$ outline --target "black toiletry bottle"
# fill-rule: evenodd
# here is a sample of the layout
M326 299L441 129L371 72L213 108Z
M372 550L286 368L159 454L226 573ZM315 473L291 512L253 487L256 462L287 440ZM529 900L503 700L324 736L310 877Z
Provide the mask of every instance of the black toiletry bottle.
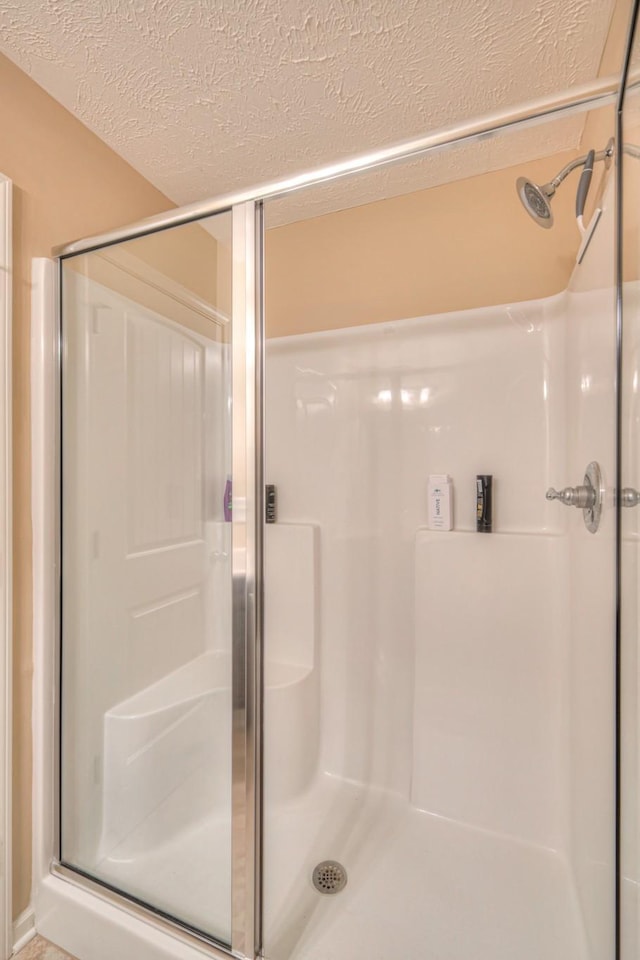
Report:
M476 475L476 518L477 532L488 533L492 532L492 475Z

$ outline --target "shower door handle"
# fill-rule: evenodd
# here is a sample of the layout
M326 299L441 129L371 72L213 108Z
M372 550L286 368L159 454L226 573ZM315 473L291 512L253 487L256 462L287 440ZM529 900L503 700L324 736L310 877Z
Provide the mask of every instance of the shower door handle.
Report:
M620 493L620 504L624 507L634 507L640 503L640 492L632 488L623 488Z
M567 487L559 491L551 487L546 491L546 500L558 500L566 506L575 506L583 510L584 523L590 533L595 533L598 528L601 516L603 496L601 473L598 463L592 461L586 469L583 484L575 487Z

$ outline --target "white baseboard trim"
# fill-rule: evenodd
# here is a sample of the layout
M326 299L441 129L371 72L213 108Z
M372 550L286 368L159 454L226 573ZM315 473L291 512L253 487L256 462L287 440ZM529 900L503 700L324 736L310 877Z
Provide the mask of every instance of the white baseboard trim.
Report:
M30 906L22 912L13 923L13 954L15 954L21 949L36 935L34 908Z

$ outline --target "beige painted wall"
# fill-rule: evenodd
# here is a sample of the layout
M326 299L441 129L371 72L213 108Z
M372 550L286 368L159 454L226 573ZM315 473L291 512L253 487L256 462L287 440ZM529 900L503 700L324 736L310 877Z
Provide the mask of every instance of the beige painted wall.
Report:
M640 159L626 154L623 161L623 243L622 247L623 257L623 281L634 281L640 277ZM624 125L624 142L640 149L640 92L636 92L629 99L629 109L626 114L628 118Z
M266 241L266 319L268 336L273 337L405 318L548 296L566 288L580 241L574 218L575 184L559 191L553 201L555 224L551 231L540 228L526 215L516 195L515 180L521 173L542 184L578 153L571 151L541 160L268 230Z
M14 181L14 597L14 770L13 783L14 915L18 915L29 903L31 875L31 688L32 666L31 619L31 556L29 387L30 279L31 257L50 255L52 246L168 209L171 203L7 59L0 55L0 130L0 171Z
M215 239L198 224L188 224L176 228L129 241L120 248L151 266L161 274L176 281L213 306L217 306L217 244Z
M541 185L554 177L567 162L591 149L602 150L615 132L615 107L611 105L586 113L580 148L496 171L268 230L266 240L266 324L268 337L337 328L546 297L566 289L581 240L575 220L575 197L580 171L572 171L553 199L554 227L548 231L536 225L525 212L516 194L516 179L522 175ZM595 168L584 220L588 220L615 168L598 162Z
M104 286L209 339L222 340L228 335L230 308L228 293L231 283L231 214L226 212L219 215L227 227L228 241L223 237L215 238L199 224L186 225L110 246L104 249L73 257L65 261L63 277L63 302L66 271L74 271Z

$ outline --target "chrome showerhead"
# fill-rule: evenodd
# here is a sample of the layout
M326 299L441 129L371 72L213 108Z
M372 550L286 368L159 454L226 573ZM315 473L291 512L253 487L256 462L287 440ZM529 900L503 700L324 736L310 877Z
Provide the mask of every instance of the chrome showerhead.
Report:
M554 220L550 202L556 191L571 171L579 167L584 167L578 188L576 203L576 214L580 226L591 179L594 163L604 161L605 167L609 167L614 151L614 141L611 137L605 149L597 152L592 150L584 156L575 159L566 164L554 178L541 186L525 177L519 177L516 182L517 192L526 211L536 223L547 229L552 227Z
M556 189L552 182L540 186L525 177L518 177L516 184L518 194L523 205L528 214L543 228L548 229L552 227L554 220L550 202L555 193Z

